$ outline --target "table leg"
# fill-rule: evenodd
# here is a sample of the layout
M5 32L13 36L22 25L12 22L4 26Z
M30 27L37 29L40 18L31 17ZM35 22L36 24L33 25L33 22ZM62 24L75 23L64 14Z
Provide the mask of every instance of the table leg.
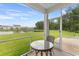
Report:
M36 55L36 57L39 51L35 51Z
M43 51L41 51L41 56L43 56Z
M48 51L45 51L46 55L47 57L48 55Z

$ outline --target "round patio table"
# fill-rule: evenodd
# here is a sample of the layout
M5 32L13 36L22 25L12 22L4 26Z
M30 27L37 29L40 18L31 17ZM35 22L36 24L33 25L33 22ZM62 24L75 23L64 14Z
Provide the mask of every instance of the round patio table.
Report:
M53 43L52 43L48 41L40 40L38 40L31 43L32 50L33 49L34 50L36 55L39 53L37 52L41 52L41 56L43 56L43 52L45 52L46 56L48 56L48 52L50 52L50 57L52 54ZM45 42L49 43L49 47L47 48L46 49L44 44Z

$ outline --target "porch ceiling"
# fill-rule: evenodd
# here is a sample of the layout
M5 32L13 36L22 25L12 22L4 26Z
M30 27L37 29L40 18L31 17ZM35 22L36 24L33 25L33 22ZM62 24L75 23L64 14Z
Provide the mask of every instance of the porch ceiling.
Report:
M48 12L46 13L54 12L54 11L65 7L69 5L69 3L24 3L24 5L27 5L33 8L34 9L35 9L43 13L45 13Z

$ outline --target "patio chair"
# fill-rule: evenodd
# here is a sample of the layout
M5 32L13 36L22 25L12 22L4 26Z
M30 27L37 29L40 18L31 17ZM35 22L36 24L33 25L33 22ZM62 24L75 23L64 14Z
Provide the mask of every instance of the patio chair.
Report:
M48 39L46 40L50 42L54 45L54 43L55 37L53 36L49 36L46 38ZM53 47L52 50L49 51L52 56L52 51L54 55L54 46Z

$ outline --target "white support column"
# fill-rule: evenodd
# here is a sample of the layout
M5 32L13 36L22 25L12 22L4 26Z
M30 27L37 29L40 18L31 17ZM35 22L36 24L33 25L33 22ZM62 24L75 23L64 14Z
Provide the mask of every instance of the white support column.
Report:
M60 23L60 29L59 33L60 37L59 42L59 48L62 49L62 10L61 8L61 12Z
M45 39L46 41L48 34L49 36L49 24L48 17L48 13L45 13L44 16L44 31Z
M48 13L44 13L44 34L45 44L45 48L48 48L49 46L49 45L46 41L49 34L49 24L48 17Z

